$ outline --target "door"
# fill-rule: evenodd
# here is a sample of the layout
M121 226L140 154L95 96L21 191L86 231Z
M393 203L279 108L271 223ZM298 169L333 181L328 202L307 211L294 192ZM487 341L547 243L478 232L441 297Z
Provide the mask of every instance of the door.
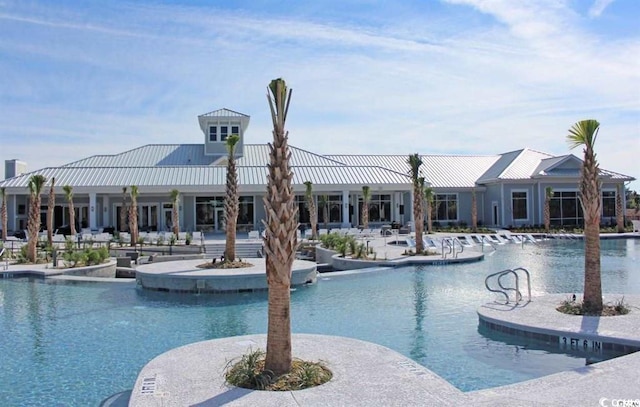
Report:
M215 230L218 231L225 231L225 213L224 208L216 208L215 211Z
M164 212L163 219L163 227L165 231L172 231L173 226L172 215L173 217L172 210L173 209L167 208L163 208L163 214Z

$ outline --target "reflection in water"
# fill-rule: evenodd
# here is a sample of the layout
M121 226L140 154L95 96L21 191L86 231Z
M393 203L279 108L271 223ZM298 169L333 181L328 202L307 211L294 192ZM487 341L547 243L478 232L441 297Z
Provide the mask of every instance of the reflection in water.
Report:
M414 360L421 360L426 357L425 336L423 329L423 322L425 317L427 294L424 281L425 277L424 266L419 266L412 274L414 301L414 306L415 326L412 339L412 344L410 352L411 356Z

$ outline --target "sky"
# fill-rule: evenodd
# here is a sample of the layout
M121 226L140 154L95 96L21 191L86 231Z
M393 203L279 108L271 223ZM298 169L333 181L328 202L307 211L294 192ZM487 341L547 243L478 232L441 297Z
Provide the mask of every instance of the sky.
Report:
M570 150L566 137L571 126L581 119L595 119L602 123L595 148L601 168L640 178L640 11L640 0L455 0L199 1L70 1L0 0L0 160L17 159L27 162L29 171L63 164L97 154L115 154L147 144L204 143L196 116L223 107L252 116L244 143L268 143L271 139L271 125L266 94L269 81L282 76L293 91L287 124L290 145L322 154L496 154L524 148L560 155L571 153L582 158L581 148ZM628 186L640 192L640 180Z

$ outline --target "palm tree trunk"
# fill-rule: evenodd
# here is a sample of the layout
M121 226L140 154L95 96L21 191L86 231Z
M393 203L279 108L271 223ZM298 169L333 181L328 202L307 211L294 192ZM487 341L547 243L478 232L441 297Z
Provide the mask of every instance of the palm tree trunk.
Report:
M414 186L414 195L413 199L414 209L415 234L416 254L421 254L424 250L423 238L424 218L422 200L422 186L418 184Z
M28 232L29 236L28 247L28 260L33 263L36 263L37 259L37 246L39 238L39 231L41 223L40 220L40 210L41 200L39 194L31 196L28 225Z
M544 208L544 222L545 232L548 233L550 232L550 197L547 196L545 199Z
M624 216L624 209L622 201L622 190L621 185L617 185L616 192L616 215L617 233L625 233Z
M471 212L472 232L475 233L477 232L477 201L476 192L474 188L472 191L472 205Z
M599 169L592 148L587 147L585 150L585 156L582 169L583 173L580 189L581 193L580 201L583 209L585 226L584 234L585 242L585 267L584 298L583 303L584 309L599 313L603 309L601 275L600 246L600 229L601 213L600 186L598 178Z
M431 234L432 232L432 205L430 200L428 200L426 204L427 227L428 233Z
M310 223L312 231L311 233L311 237L312 241L317 239L317 225L318 221L317 216L317 212L315 204L313 197L311 197L308 201L309 214L310 218Z
M54 217L55 197L54 189L55 183L55 178L51 178L51 183L50 188L47 205L47 233L48 245L51 247L53 243L53 232L54 222L53 215Z
M180 230L179 221L178 204L174 203L172 210L173 222L173 232L175 236L176 239L178 239Z
M0 192L1 192L2 203L1 212L2 231L2 235L1 237L3 241L7 240L8 215L7 210L7 203L6 192L5 188L2 188Z
M70 232L71 236L76 236L77 232L75 225L76 220L75 219L75 210L73 200L69 200L69 206L68 208L69 212Z
M281 78L271 82L269 87L274 99L268 96L273 124L273 143L269 144L270 158L268 169L267 193L263 199L266 213L265 230L265 253L266 273L269 290L268 330L265 369L270 370L277 376L290 371L292 362L291 344L290 281L297 243L297 221L298 209L295 204L295 197L292 186L293 175L289 163L288 135L284 128L291 92L287 93L286 84Z

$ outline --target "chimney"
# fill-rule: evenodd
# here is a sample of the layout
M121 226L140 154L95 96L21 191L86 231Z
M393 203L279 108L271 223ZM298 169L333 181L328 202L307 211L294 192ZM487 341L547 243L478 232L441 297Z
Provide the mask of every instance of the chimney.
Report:
M9 160L5 160L5 179L12 178L23 174L27 172L27 163L16 159Z

